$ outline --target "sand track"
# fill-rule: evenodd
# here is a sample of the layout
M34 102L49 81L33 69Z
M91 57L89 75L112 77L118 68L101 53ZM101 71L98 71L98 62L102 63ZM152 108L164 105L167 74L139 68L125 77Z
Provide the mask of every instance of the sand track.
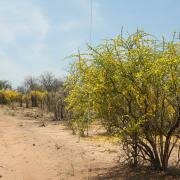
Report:
M54 125L50 124L45 127L39 127L35 120L28 120L22 117L16 116L12 116L5 112L5 108L0 108L0 148L1 146L0 155L0 179L9 180L51 180L74 179L80 180L81 179L90 179L94 177L104 169L114 166L116 161L118 158L117 151L118 153L118 147L107 144L94 142L87 140L78 140L77 136L72 135L71 131L67 130L63 125Z

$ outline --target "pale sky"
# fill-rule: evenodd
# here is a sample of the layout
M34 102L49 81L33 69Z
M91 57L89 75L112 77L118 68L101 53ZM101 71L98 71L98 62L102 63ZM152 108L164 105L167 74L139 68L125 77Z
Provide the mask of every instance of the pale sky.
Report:
M21 84L26 76L31 75L36 76L46 71L52 72L58 76L63 77L67 74L68 66L71 60L64 58L76 52L78 48L83 49L89 40L90 4L90 0L0 0L0 79L6 79L11 81L14 86ZM122 26L124 27L124 31L133 32L138 28L143 29L147 32L152 34L159 38L163 35L169 39L174 31L180 32L180 0L93 0L93 29L92 40L93 44L101 43L104 39L114 37L120 33Z

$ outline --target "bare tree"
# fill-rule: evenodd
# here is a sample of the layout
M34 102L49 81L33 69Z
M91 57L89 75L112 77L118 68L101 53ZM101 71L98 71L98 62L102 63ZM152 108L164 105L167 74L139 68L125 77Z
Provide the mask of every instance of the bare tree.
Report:
M47 104L48 111L53 112L54 110L54 104L56 100L55 100L57 96L58 95L56 95L59 89L63 86L63 82L55 77L52 73L48 72L45 72L45 73L41 75L39 79L40 79L40 82L43 89L44 90L48 92L46 100L46 104Z
M38 84L38 79L31 76L30 76L26 78L24 82L24 85L26 93L32 91L40 90L41 88L39 82ZM31 99L32 107L37 107L38 105L36 96L32 95L31 94Z
M39 90L41 88L38 82L38 79L31 76L30 76L26 78L24 82L24 87L26 92L34 90Z
M10 82L5 80L0 80L0 90L3 89L11 89L12 88Z
M62 87L63 82L55 77L52 73L48 72L46 72L40 76L40 82L41 84L43 89L49 92L56 92L58 91L60 87Z

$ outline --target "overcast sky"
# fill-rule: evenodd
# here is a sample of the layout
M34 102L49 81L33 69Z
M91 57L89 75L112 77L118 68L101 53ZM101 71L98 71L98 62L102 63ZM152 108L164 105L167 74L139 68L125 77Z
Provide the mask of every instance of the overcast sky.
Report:
M78 48L82 49L88 41L89 39L90 0L0 0L0 79L8 79L15 85L20 85L25 77L29 75L38 75L46 71L52 72L58 76L64 77L67 73L68 65L71 60L63 59L66 57L77 51ZM174 31L180 31L180 0L93 0L93 31L92 40L93 44L98 44L104 39L113 37L120 33L122 25L125 31L134 32L138 27L154 35L159 39L163 34L169 39Z

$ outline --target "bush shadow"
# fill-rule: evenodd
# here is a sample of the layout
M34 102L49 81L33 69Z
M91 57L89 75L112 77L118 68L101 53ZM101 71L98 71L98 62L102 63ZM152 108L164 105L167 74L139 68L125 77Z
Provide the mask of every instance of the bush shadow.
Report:
M125 166L121 165L120 166L116 166L108 169L97 169L95 170L97 175L91 178L93 180L111 180L109 179L116 180L138 180L180 180L180 169L174 168L169 168L167 172L160 172L154 171L149 167L141 167L134 169L136 168L130 168L129 166Z

